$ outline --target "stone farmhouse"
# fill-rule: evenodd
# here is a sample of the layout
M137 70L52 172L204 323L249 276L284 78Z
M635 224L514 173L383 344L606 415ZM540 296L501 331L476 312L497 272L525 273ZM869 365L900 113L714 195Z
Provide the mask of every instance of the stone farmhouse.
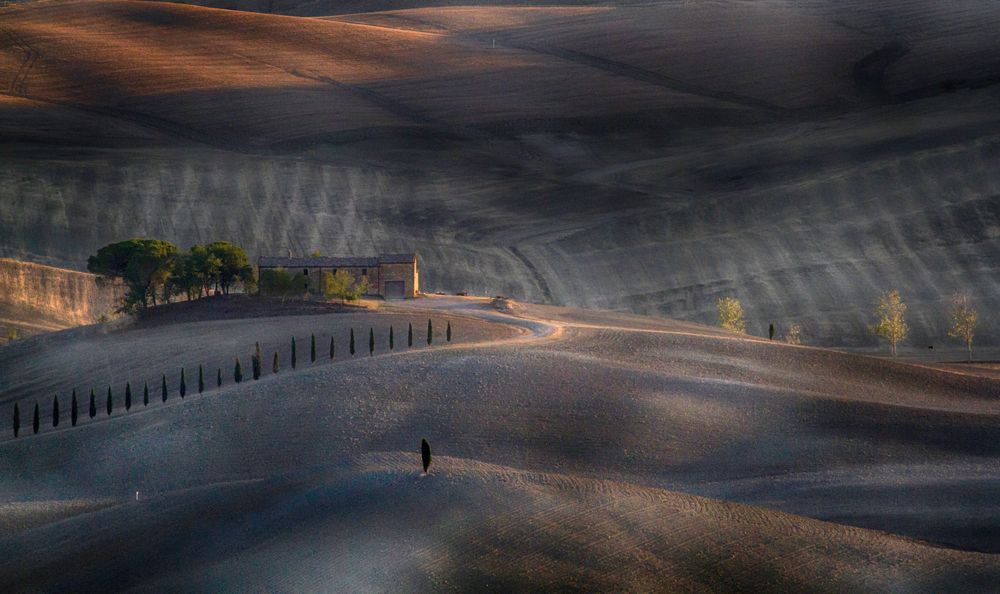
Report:
M323 275L328 272L334 274L340 270L347 270L358 281L367 276L369 282L369 295L383 297L387 299L415 298L419 292L419 276L416 253L406 254L383 254L371 257L267 257L263 256L258 258L258 278L263 278L262 272L269 269L281 269L294 276L296 283L302 282L304 294L318 296L323 295ZM262 282L260 286L260 295L269 295L269 288Z

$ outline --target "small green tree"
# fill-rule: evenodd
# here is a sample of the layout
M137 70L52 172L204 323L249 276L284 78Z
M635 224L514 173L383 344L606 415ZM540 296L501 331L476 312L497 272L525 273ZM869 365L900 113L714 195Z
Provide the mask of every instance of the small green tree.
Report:
M394 348L394 333L393 328L390 324L389 339L389 349L391 352Z
M92 420L96 416L97 412L96 403L95 392L93 387L90 392L89 409L89 416Z
M972 362L972 346L978 319L978 314L969 297L963 294L957 294L952 297L950 316L951 326L949 332L950 337L961 340L967 345L968 362Z
M39 406L36 400L34 409L33 422L33 433L38 434L40 427L40 415Z
M431 450L430 446L428 442L425 438L422 438L421 443L421 452L423 471L425 475L427 473L431 462Z
M905 320L906 306L901 300L898 290L892 290L884 293L880 296L876 311L877 322L872 326L872 331L878 336L889 342L892 356L896 356L897 344L907 336L909 328Z
M278 353L276 350L274 353L272 365L272 373L276 375L279 371L279 362Z
M15 438L19 436L20 422L20 413L18 403L15 403L13 413L13 430Z
M427 332L427 343L428 345L432 344L433 336L433 330L432 323L431 319L428 319Z
M144 407L149 405L149 396L148 381L144 381L143 398L143 403Z
M375 345L375 341L374 337L373 328L370 328L369 344L370 356L373 356L374 352Z
M113 410L113 400L111 387L109 385L107 392L106 405L106 409L107 415L111 415Z
M237 384L241 382L243 377L241 363L238 356L235 361L234 374L234 380Z
M221 388L222 384L222 378L221 367L217 369L217 388Z
M255 349L252 358L252 376L254 380L259 380L262 372L262 352L258 341L255 345Z
M334 338L331 334L329 348L329 356L330 360L333 360L335 356L335 343Z
M311 333L310 354L310 362L315 364L316 358L316 342L315 335Z
M775 333L775 328L773 323L769 324L768 332L769 340L773 340Z
M58 427L60 420L59 404L58 397L54 396L53 402L52 415L52 427Z
M746 330L743 307L740 301L732 296L718 299L717 304L717 308L719 319L719 325L725 329L736 333L745 334Z
M162 402L166 402L168 398L167 383L165 378L165 374L161 376L161 394Z
M79 414L76 390L75 387L72 391L71 404L71 426L76 426L78 419L78 412Z
M186 396L186 386L185 371L183 367L181 370L180 376L179 393L182 399Z
M350 329L349 347L349 351L352 356L355 354L355 338L353 328Z
M451 342L452 338L452 330L450 320L447 322L446 333L446 342Z
M132 397L131 390L129 382L127 382L125 392L125 405L126 411L130 410Z
M407 346L412 348L413 344L413 334L412 323L408 323L408 342Z
M297 359L297 355L296 342L293 336L291 344L291 365L292 369L296 369Z
M204 380L203 365L199 364L198 371L198 393L200 394L204 392L205 385Z

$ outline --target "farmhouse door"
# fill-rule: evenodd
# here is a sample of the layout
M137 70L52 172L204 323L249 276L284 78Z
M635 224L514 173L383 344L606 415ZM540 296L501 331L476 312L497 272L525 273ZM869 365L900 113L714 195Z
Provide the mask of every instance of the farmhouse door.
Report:
M405 297L405 281L385 281L385 298L390 299L400 299Z

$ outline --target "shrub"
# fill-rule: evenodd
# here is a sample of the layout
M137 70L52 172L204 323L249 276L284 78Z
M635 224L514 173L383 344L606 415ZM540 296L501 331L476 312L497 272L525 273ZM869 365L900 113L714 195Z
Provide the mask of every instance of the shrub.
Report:
M413 345L413 334L412 323L408 323L408 347L412 347Z
M316 342L315 335L311 333L310 354L311 363L315 363L316 359Z
M15 438L19 436L20 422L20 414L19 407L17 403L15 403L13 413L13 430Z
M161 375L161 394L162 402L166 402L168 398L167 384L166 382L165 375Z
M95 393L93 387L90 392L89 413L89 418L94 418L97 414Z
M432 344L433 336L433 331L432 322L429 318L428 320L427 331L427 343L428 345Z
M203 366L199 363L198 374L198 393L200 394L204 392L204 381Z
M291 365L292 369L296 369L297 359L297 355L296 342L293 336L291 344Z
M234 380L237 384L241 382L243 377L241 363L238 356L235 361L234 374Z
M373 328L370 328L369 344L370 356L373 356L374 352L375 342L373 330Z
M76 391L75 387L72 392L71 403L71 425L76 426L78 419L78 404Z
M447 322L446 333L446 340L447 342L451 342L452 338L452 331L450 321Z
M719 317L719 325L723 328L732 332L743 334L747 332L744 317L744 313L741 302L737 299L732 297L719 298L717 304L717 309Z
M58 397L54 396L52 412L52 427L58 427L60 420L60 415Z
M422 437L421 444L421 452L423 471L426 475L431 462L431 449L427 440Z
M143 403L144 407L149 405L149 396L148 381L144 381L143 398Z
M390 351L394 349L394 331L392 326L390 325L389 337L389 341L388 345Z
M186 386L185 371L182 367L180 375L179 393L182 399L186 396Z
M355 354L355 339L353 329L352 327L350 330L349 349L349 351L352 356Z
M132 397L131 390L129 382L127 382L125 392L125 405L126 411L130 410Z
M106 409L107 415L111 415L113 410L113 400L111 387L109 386L108 388L106 402Z
M33 433L35 434L39 433L40 425L39 406L36 400L34 409L33 420Z
M276 375L279 371L279 362L278 353L276 350L274 353L272 365L272 373Z

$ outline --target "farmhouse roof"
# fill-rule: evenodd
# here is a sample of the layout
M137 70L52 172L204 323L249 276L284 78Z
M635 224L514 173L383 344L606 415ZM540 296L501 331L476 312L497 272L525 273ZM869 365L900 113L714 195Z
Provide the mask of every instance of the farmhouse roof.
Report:
M276 257L262 256L258 258L258 266L268 268L301 268L374 267L380 264L407 263L415 261L416 253L407 254L384 254L372 257Z

